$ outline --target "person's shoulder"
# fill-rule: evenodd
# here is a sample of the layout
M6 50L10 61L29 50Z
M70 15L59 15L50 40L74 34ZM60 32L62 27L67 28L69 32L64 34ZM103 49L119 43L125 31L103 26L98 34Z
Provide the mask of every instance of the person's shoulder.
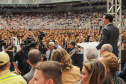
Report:
M72 68L68 71L65 73L69 73L73 74L80 75L80 68L76 66L72 66Z
M23 77L27 82L28 83L33 77L35 70L35 66L31 71L24 75Z
M74 47L73 50L77 52L78 51L76 47Z
M73 69L77 71L80 71L80 68L76 66L73 66Z
M16 52L16 56L17 55L21 54L21 50L20 50Z
M21 75L13 73L12 71L10 74L13 78L13 80L16 80L15 83L16 84L18 83L27 84L27 83L23 77Z
M109 25L105 27L109 28L113 28L111 29L115 28L113 29L118 29L115 25L111 24L110 23Z
M45 52L49 52L50 50L49 49Z
M115 77L112 77L114 84L125 84L124 80L121 78L117 76L113 76Z
M56 49L53 49L52 52L56 51Z
M126 72L126 62L123 68Z
M28 73L23 76L23 77L27 82L30 81L30 80L33 76L34 73L28 72Z
M106 25L108 26L104 27L103 31L107 31L111 32L114 31L118 31L118 28L112 24L110 25Z
M77 82L79 83L74 83L77 84L81 84L81 81Z
M124 80L122 78L118 77L118 80L120 84L126 84Z
M59 44L57 48L62 48Z

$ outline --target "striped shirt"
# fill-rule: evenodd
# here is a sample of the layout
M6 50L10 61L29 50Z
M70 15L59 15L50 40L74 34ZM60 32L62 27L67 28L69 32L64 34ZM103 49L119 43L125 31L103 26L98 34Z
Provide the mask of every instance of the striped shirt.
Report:
M9 71L11 70L5 70L1 72L0 73L0 84L27 84L23 77L20 75L15 74L11 72Z

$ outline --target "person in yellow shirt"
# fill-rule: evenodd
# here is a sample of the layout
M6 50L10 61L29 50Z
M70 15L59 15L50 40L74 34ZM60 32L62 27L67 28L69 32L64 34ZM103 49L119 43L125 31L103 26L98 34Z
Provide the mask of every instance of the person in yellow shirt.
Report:
M28 84L26 82L21 75L18 75L14 73L9 70L10 66L10 61L9 63L10 60L9 55L7 53L1 52L0 53L0 84Z

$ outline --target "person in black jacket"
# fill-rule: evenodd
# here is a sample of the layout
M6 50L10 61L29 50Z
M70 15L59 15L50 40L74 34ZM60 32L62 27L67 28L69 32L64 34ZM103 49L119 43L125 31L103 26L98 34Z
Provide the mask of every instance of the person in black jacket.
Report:
M118 55L118 50L117 43L119 36L119 29L112 24L113 18L114 17L110 14L105 14L103 17L103 25L105 26L101 35L100 42L96 47L98 50L102 48L100 47L104 44L111 44L113 48L113 52L117 57Z
M22 43L21 42L20 47L21 49L16 53L13 60L13 64L18 74L21 74L22 76L30 71L29 64L27 63L28 57L24 49L23 48L24 44ZM15 63L18 62L18 65Z

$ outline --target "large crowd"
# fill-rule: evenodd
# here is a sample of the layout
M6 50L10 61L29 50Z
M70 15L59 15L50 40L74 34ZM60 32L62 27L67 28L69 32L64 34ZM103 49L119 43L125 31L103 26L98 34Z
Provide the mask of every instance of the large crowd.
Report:
M87 48L86 55L88 62L84 62L83 67L77 67L72 57L78 53L76 52L81 52L85 53L85 52L82 46L78 46L77 43L92 42L99 42L103 29L102 21L103 13L88 13L72 14L70 11L69 13L55 12L56 13L41 14L43 13L28 14L0 15L0 37L1 41L0 46L2 52L0 54L0 84L27 84L27 83L32 84L88 84L125 84L126 80L125 74L126 74L125 66L123 72L117 73L119 66L118 59L116 55L112 53L113 48L110 44L106 44L102 45L100 53L100 59L97 59L98 55L98 50L93 46ZM122 49L126 49L126 31L123 27L121 37L122 35ZM125 17L123 17L122 26L125 26ZM17 75L10 71L17 72L19 77L13 77ZM17 51L17 45L20 45L20 49L21 50ZM9 74L12 78L12 80L8 79ZM16 41L14 37L18 38L16 43ZM82 68L82 70L79 69ZM82 71L82 73L79 72Z

